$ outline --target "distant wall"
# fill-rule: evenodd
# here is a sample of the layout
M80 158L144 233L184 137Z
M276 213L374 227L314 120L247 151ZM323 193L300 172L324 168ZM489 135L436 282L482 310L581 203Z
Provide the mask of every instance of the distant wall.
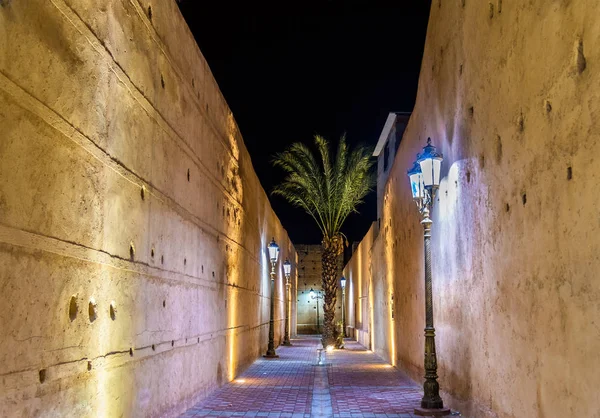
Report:
M0 307L0 416L76 416L80 417L175 416L230 379L266 350L269 318L270 284L266 245L273 236L282 248L282 256L295 260L295 250L272 209L254 171L236 123L174 1L17 0L0 3L0 288L2 296ZM276 281L275 343L282 339L284 311L281 264Z
M373 283L374 349L422 382L424 335L423 232L418 212L411 199L406 172L429 136L445 157L439 199L434 203L432 249L434 310L440 382L445 402L468 418L510 418L599 417L596 396L599 379L600 317L600 224L598 220L600 194L596 192L600 169L597 162L600 151L600 3L593 1L433 1L416 105L385 188L381 228L375 244L362 245L346 268L348 277ZM365 278L365 267L358 267L358 260L369 261L372 270ZM371 260L364 251L371 246Z
M323 316L323 300L312 299L310 295L310 288L316 291L322 289L322 245L315 245L297 244L296 248L298 255L298 291L296 300L297 312L297 334L316 334L322 332ZM335 319L336 323L342 320L341 312L342 306L342 290L338 285ZM343 255L339 255L338 259L339 271L338 275L341 280L342 273ZM317 327L317 310L319 318L319 327Z
M349 336L354 338L367 348L372 348L371 336L372 322L371 298L372 294L372 268L371 257L373 241L377 230L377 222L374 222L363 239L354 251L351 258L344 268L343 273L344 277L348 280L346 285L347 327L350 332Z

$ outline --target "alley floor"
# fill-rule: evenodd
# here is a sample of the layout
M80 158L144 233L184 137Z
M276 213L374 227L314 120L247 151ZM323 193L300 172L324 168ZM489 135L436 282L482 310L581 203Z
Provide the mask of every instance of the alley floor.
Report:
M186 412L182 417L231 416L262 417L382 417L414 418L413 409L419 406L422 395L422 389L405 375L357 343L347 340L345 349L324 354L325 366L317 366L317 350L320 346L318 337L292 340L292 347L281 347L277 348L278 359L259 359L241 375L208 398Z

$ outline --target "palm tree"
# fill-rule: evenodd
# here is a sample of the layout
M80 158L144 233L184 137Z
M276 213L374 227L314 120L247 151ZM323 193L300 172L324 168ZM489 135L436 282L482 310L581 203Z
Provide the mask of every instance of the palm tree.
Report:
M322 285L324 292L323 310L324 314L322 342L324 347L336 344L336 333L334 322L337 286L337 258L343 251L346 240L341 228L347 217L352 213L358 213L357 209L376 181L371 169L374 163L369 148L361 146L350 150L343 135L340 139L334 160L331 159L328 141L316 134L314 140L318 153L317 157L306 144L294 143L285 151L275 156L274 165L283 169L287 175L280 185L274 187L273 194L282 196L293 205L303 209L314 219L322 234Z

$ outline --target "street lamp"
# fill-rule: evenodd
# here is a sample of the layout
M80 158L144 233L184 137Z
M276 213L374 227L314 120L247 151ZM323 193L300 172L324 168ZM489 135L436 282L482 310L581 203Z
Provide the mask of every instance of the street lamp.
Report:
M425 369L424 395L421 402L421 408L415 408L415 414L421 416L441 416L450 414L450 410L443 407L443 401L439 394L439 387L437 371L437 362L435 344L435 331L433 317L432 282L431 271L431 230L432 222L430 214L440 182L440 171L443 157L431 143L431 139L428 137L427 144L408 173L411 186L412 196L423 218L421 222L424 229L425 277L425 294L426 316L424 365Z
M290 289L290 285L291 263L288 258L283 263L284 272L286 280L285 308L285 331L283 345L286 346L290 346L292 345L290 341L289 335L290 323L289 311Z
M311 288L309 293L311 298L316 300L316 305L317 325L317 331L318 335L320 333L319 316L319 310L318 306L319 306L318 300L323 298L323 296L321 296L319 291L316 292Z
M276 243L273 238L269 244L268 249L271 265L271 271L270 275L271 281L271 289L270 312L269 333L269 337L268 348L266 353L263 357L270 358L275 358L280 357L275 353L274 342L274 291L276 272L275 268L279 253L279 247Z
M347 278L343 277L340 280L340 282L342 290L342 317L343 337L346 338L347 336L346 331L345 310L345 295L346 279Z

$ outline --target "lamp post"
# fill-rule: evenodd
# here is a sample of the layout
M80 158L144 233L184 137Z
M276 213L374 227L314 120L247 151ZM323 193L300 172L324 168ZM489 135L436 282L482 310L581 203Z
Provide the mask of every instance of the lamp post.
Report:
M311 298L316 300L316 312L317 318L316 316L317 322L317 333L320 334L319 317L319 315L318 300L323 298L323 296L321 296L319 291L316 292L311 288L309 293Z
M286 346L290 346L292 345L290 341L289 335L290 325L289 308L290 294L290 282L291 266L291 262L287 258L283 264L286 281L285 307L285 331L283 345Z
M442 416L450 414L450 410L443 407L443 401L439 394L439 387L437 371L437 361L435 345L435 332L433 314L432 282L431 267L431 232L432 222L430 214L440 182L440 171L443 157L431 143L431 139L428 137L427 144L408 173L410 181L413 198L422 216L422 223L424 230L425 279L425 297L426 317L424 362L425 372L424 393L421 403L421 408L415 408L415 414L421 416Z
M346 338L347 336L346 330L345 309L345 296L346 278L342 277L340 281L341 286L342 290L342 317L343 337Z
M280 357L275 353L274 342L274 290L276 274L276 270L275 268L279 253L279 247L276 243L273 238L269 244L268 249L271 265L271 271L270 275L271 281L270 298L270 312L269 333L269 337L268 348L266 354L262 357L269 358L275 358Z

